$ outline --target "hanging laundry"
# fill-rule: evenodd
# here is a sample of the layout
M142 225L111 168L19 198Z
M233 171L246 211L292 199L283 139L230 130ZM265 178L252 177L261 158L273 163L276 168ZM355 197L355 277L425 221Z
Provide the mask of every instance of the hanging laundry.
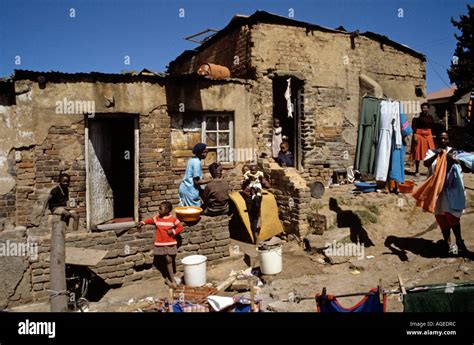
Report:
M407 290L407 294L403 296L403 300L404 312L439 312L443 313L450 312L474 312L474 284L470 282L462 284L452 284L448 283L444 286L429 285L424 287L419 287Z
M412 134L412 129L408 120L405 115L401 112L400 108L400 121L402 140L402 146L398 149L396 146L396 136L392 134L392 145L391 160L389 176L390 179L401 183L405 182L405 171L404 167L405 163L406 146L406 137Z
M401 129L400 124L400 104L396 101L389 101L383 100L380 105L380 125L378 139L378 143L376 151L375 166L375 179L378 181L386 181L387 179L390 161L390 155L392 143L392 135L395 134L395 144L396 148L400 149L402 145Z
M377 144L379 127L380 107L381 100L373 97L364 97L362 101L362 105L359 123L358 136L355 164L355 169L364 174L373 174L374 170L375 155Z
M382 304L379 300L378 288L375 288L370 290L369 294L364 297L360 302L350 308L346 308L342 306L339 302L334 296L329 294L323 296L320 294L316 294L317 311L322 313L333 312L351 313L352 312L386 312L386 295L383 296L383 300Z
M463 177L461 167L457 164L453 164L449 172L448 172L443 190L439 197L440 199L439 204L440 202L439 208L440 212L452 214L459 217L463 214L462 213L466 207L466 195L464 187Z
M287 110L288 116L289 118L293 118L293 105L291 101L291 78L288 78L287 81L287 88L284 95L287 102Z
M420 207L429 212L434 213L435 211L436 203L439 196L443 189L446 177L447 161L447 155L445 152L438 156L435 170L433 175L432 175L414 192L412 196L417 200L416 204Z

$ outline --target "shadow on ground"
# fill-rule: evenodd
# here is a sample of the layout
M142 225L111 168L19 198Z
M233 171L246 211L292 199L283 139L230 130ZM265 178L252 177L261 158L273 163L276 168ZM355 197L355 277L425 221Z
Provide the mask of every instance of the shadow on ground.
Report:
M384 245L391 251L391 254L397 255L401 261L409 261L407 254L408 251L416 255L428 258L447 258L452 256L447 252L447 248L442 240L435 242L434 241L421 238L406 237L388 236L385 241ZM470 252L462 253L457 256L467 258L474 260L474 253L469 251Z
M340 208L336 199L330 197L329 202L329 209L332 211L337 213L337 226L340 228L350 228L350 240L354 243L358 242L362 244L367 248L375 245L369 237L367 232L363 226L361 220L358 215L353 212L349 210L344 210Z

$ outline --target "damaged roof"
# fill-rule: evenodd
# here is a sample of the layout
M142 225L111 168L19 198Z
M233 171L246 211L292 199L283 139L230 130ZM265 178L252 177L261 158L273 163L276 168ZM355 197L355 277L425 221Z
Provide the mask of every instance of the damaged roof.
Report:
M250 16L237 15L232 18L228 25L207 40L202 44L193 50L186 50L174 60L169 63L168 71L172 69L173 66L185 60L190 58L210 45L220 38L225 36L236 28L248 25L250 26L255 24L262 23L280 25L300 27L306 28L307 31L319 31L351 35L353 33L343 30L342 26L337 29L333 29L281 16L264 11L257 11ZM378 34L373 32L365 32L363 33L358 33L359 36L363 36L393 47L399 50L407 53L424 61L426 61L426 56L405 45L401 44L389 39L387 36Z
M235 78L229 78L217 80L208 78L197 74L192 74L172 75L154 72L144 68L141 72L132 71L128 71L121 73L111 73L89 72L70 73L54 71L43 72L41 71L19 70L14 70L12 77L0 79L0 83L5 83L17 80L29 80L37 82L39 77L44 77L46 82L58 83L73 82L87 82L92 83L96 82L113 83L131 83L138 82L163 83L166 81L189 81L194 82L201 81L205 81L211 84L224 84L228 83L243 84L248 84L246 80Z
M14 73L12 77L13 80L30 80L37 81L40 76L45 78L45 82L54 82L58 83L63 82L112 82L110 83L119 82L127 83L140 82L158 82L163 80L167 75L163 73L150 73L150 71L146 69L138 73L137 72L115 73L87 72L74 73L70 73L55 71L41 72L43 71L18 70L14 70Z

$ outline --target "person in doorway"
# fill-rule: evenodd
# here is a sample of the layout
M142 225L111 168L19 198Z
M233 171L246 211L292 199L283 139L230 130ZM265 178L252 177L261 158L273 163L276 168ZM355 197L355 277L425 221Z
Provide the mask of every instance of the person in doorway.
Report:
M279 150L277 161L280 166L285 167L293 167L294 165L293 155L289 150L289 146L288 142L284 141L283 141L280 146L280 152Z
M207 184L204 190L202 195L204 212L203 214L209 216L215 216L224 215L228 214L229 210L229 186L227 182L222 178L222 165L218 163L212 163L209 167L210 173L213 179Z
M158 215L152 218L147 218L139 223L139 227L140 227L146 224L155 225L156 229L154 245L154 255L157 260L159 268L162 272L165 278L165 282L169 287L176 288L177 286L174 276L175 270L175 258L178 252L176 236L183 231L184 228L180 221L171 215L172 205L170 202L166 201L159 204ZM164 266L167 269L160 269Z
M196 156L189 159L183 179L179 187L180 206L196 206L200 207L202 205L201 194L201 186L208 183L208 180L203 179L202 168L202 161L207 157L208 151L204 143L199 143L194 146L192 153Z
M442 132L438 139L438 148L433 150L428 150L423 164L429 169L429 175L432 175L435 171L438 158L445 154L447 162L446 171L446 178L440 194L438 195L435 206L435 217L437 222L441 229L445 246L450 254L458 254L458 251L463 252L468 251L461 236L461 229L460 218L466 206L466 199L462 171L464 166L456 157L456 151L448 146L449 140L448 133ZM455 237L456 243L452 243L450 233L452 229Z
M79 223L79 216L76 212L71 210L67 205L69 198L69 193L68 189L70 184L70 176L65 173L60 173L59 178L59 184L51 190L49 195L44 204L42 211L42 215L44 215L47 207L51 212L52 214L61 216L61 220L65 222L68 227L70 220L72 218L74 222L73 225L73 231L77 231Z
M280 148L280 144L281 144L283 139L282 138L283 134L282 133L282 128L280 125L280 120L277 118L274 119L273 127L272 148L272 155L275 160L277 159Z
M429 104L424 102L421 106L421 112L419 116L413 118L412 123L413 134L412 139L412 146L410 154L410 159L415 161L415 176L419 176L419 162L423 160L428 150L434 149L434 144L432 134L432 128L434 123L433 118L429 113Z

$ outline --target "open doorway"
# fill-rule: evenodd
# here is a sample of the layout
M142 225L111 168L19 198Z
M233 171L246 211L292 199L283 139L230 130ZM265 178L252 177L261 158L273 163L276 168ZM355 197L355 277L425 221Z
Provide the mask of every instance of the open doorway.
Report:
M304 89L304 82L298 78L287 76L273 78L273 119L278 118L281 126L283 135L288 137L288 141L290 149L294 156L294 167L300 170L301 166L302 157L301 144L301 130L300 125L303 111L304 97L303 99ZM288 109L288 94L291 105L291 110Z
M138 210L137 199L137 154L136 150L138 138L138 120L135 116L127 115L113 115L101 116L97 115L93 118L87 120L86 138L87 181L88 206L87 215L88 228L111 221L136 221Z

